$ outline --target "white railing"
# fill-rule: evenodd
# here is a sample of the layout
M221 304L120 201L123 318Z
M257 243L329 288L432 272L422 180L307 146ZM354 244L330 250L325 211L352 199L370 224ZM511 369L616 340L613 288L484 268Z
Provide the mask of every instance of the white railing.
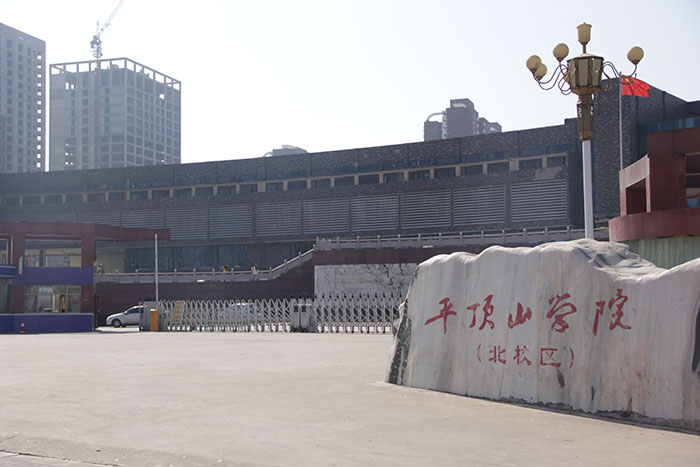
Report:
M316 250L371 249L396 248L456 247L475 245L516 245L545 243L552 241L564 241L584 238L585 234L584 229L574 229L569 226L557 227L533 228L513 231L485 231L450 233L426 234L366 237L344 238L337 237L333 239L317 238L316 245ZM609 232L607 228L601 227L594 230L595 239L604 240L609 239Z
M231 271L203 270L160 272L158 276L159 283L224 282L243 282L272 280L310 260L314 250L322 251L356 249L422 248L441 247L460 247L474 245L517 245L536 244L554 241L564 241L577 239L585 237L584 229L574 229L569 226L557 227L533 228L514 231L491 231L427 234L345 238L337 237L333 239L317 238L314 248L274 268L262 270ZM151 272L141 272L137 271L132 273L121 273L117 271L112 273L99 272L95 274L95 283L155 283L155 274ZM610 237L607 228L601 227L594 230L595 239L606 240Z
M158 277L159 283L167 283L216 282L234 282L265 281L275 279L286 272L307 262L312 258L312 249L273 268L260 270L255 269L243 271L218 271L214 269L208 270L196 270L165 272L159 272ZM95 283L155 283L155 272L141 272L137 271L132 273L124 273L117 271L112 273L104 272L95 273Z
M391 332L392 323L398 318L398 308L403 299L400 293L392 292L385 294L375 294L319 296L313 299L302 298L282 299L169 301L160 301L159 325L161 331L280 332L288 332L296 330L309 332L378 333Z

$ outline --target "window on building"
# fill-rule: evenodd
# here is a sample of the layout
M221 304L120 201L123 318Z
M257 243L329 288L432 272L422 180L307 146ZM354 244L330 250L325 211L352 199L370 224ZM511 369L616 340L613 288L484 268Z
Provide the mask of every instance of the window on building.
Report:
M283 182L269 182L265 184L265 192L274 192L283 191Z
M557 145L549 146L547 149L550 154L553 153L560 153L569 152L572 150L572 146L569 144L565 144L563 145Z
M216 267L215 260L216 246L195 246L191 247L180 247L174 248L174 253L173 260L175 269L180 271L185 270L210 270Z
M418 171L413 171L409 172L409 180L425 180L430 178L430 171L428 170L416 170Z
M336 167L334 170L334 174L344 174L353 173L357 172L357 169L353 166L346 166L344 167Z
M547 160L547 167L558 167L565 166L566 164L566 157L564 156L556 156L554 157L548 157Z
M541 149L536 148L534 149L524 149L520 150L520 155L524 157L531 156L539 155L545 152Z
M241 270L250 268L248 253L248 245L222 245L218 247L218 268L219 270L225 266L230 270Z
M542 168L542 160L543 159L539 158L538 159L520 160L519 163L519 170L527 170L538 169Z
M179 188L174 190L174 197L177 198L181 198L190 197L192 196L192 192L191 188Z
M383 182L386 183L390 183L399 182L403 181L403 176L404 176L403 172L394 172L392 173L387 173L383 174Z
M358 184L361 185L371 184L375 184L379 183L379 174L371 174L369 175L360 175L358 178Z
M44 204L58 204L62 203L62 195L45 195L44 200Z
M434 169L434 178L438 179L441 178L446 178L455 177L456 175L456 171L454 167L449 167L447 168L442 168Z
M24 313L39 313L49 311L53 311L58 312L62 310L69 313L80 313L81 309L81 286L77 285L33 285L25 287L24 295Z
M446 157L438 158L434 161L434 165L450 165L456 163L456 157L454 156L448 156Z
M72 203L77 203L82 202L83 198L82 194L67 194L65 199L66 201L65 202L69 204Z
M125 200L125 193L123 192L110 192L108 196L109 201L121 201Z
M320 188L327 188L331 186L331 182L330 178L325 178L321 179L315 179L311 181L311 187L315 189Z
M483 174L483 165L469 165L471 166L462 167L462 174L463 176L470 175L474 175Z
M364 164L359 166L358 171L361 172L374 172L382 170L383 166L384 165L380 163L377 163L373 164Z
M335 180L335 186L338 187L350 186L354 185L354 176L350 176L346 177L336 177Z
M221 185L223 186L219 186L217 191L218 195L227 195L236 194L236 185Z
M130 200L147 200L148 198L148 191L132 191L130 194Z
M195 188L195 196L198 197L209 197L213 196L213 187L209 186L210 187L199 187Z
M495 152L497 153L492 153L487 155L487 160L495 160L506 159L509 157L509 153L505 152Z
M507 162L501 162L499 163L494 163L488 164L487 169L488 174L497 173L508 172L509 170L509 163Z
M246 194L257 193L258 191L258 185L254 183L250 184L241 184L240 187L240 193L242 194Z
M169 198L170 194L169 190L165 189L163 190L152 190L151 197L152 195L152 199L162 199Z
M307 188L307 181L305 180L296 180L294 181L289 181L288 184L288 191L299 190L306 190Z
M135 272L136 269L142 272L153 272L155 263L155 254L153 248L129 248L127 251L127 263L126 272ZM163 247L158 248L158 259L159 271L173 271L173 248Z
M301 170L290 170L289 173L289 177L292 178L297 178L307 177L308 175L308 170L304 169L299 169Z
M32 195L28 196L24 196L22 202L23 205L36 205L40 204L40 196L36 195Z
M105 193L88 193L87 196L87 202L104 202L105 200Z
M414 159L413 160L409 160L408 165L408 167L414 167L412 168L419 167L423 167L430 166L432 162L428 160Z

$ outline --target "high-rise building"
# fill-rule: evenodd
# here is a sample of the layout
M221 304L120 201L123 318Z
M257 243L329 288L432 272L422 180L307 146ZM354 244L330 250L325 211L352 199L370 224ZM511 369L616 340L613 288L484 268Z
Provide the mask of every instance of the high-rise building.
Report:
M453 138L458 137L473 136L477 134L478 113L475 109L472 100L466 99L451 99L449 108L445 109L444 113L442 131L443 129L443 139Z
M438 140L442 139L442 121L430 121L429 119L424 122L424 141Z
M29 172L45 170L45 76L45 42L28 34L0 23L0 121L0 172Z
M478 122L477 134L481 134L500 133L502 132L502 128L500 124L496 122L490 122L484 118L479 117Z
M181 82L175 79L127 58L117 58L88 61L56 64L50 65L50 80L51 100L49 160L50 171L60 170L106 168L181 163Z
M431 114L424 123L424 141L462 137L501 132L501 126L496 122L490 122L484 118L480 118L478 112L475 110L473 102L469 99L466 98L462 99L454 99L450 100L450 107L445 109L443 112ZM436 115L442 115L442 122L430 121L430 118Z

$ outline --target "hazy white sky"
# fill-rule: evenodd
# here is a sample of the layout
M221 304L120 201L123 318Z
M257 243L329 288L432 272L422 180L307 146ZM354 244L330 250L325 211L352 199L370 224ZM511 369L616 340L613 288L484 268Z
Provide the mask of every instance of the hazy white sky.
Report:
M696 0L637 1L529 1L385 0L319 1L127 0L103 35L103 58L128 57L182 81L182 162L192 162L257 157L284 144L298 145L311 152L421 141L424 118L447 107L451 98L470 97L482 117L500 123L506 131L558 124L575 115L576 97L541 91L523 64L529 55L537 53L552 70L555 61L550 52L558 42L568 43L572 56L580 53L575 27L583 21L593 24L589 51L613 61L624 73L632 69L625 55L633 44L643 47L646 55L639 68L639 78L688 101L699 100L700 52L700 2ZM119 0L0 0L0 21L46 41L48 64L91 59L90 44L97 20L104 23Z

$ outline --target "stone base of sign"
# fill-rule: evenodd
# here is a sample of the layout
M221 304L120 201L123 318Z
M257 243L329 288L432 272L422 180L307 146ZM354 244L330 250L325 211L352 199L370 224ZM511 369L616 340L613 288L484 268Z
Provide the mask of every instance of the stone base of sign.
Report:
M580 240L546 244L531 248L489 248L479 255L463 253L436 256L417 267L400 315L386 377L387 382L495 400L516 401L700 431L700 258L666 271L636 256L625 244Z

